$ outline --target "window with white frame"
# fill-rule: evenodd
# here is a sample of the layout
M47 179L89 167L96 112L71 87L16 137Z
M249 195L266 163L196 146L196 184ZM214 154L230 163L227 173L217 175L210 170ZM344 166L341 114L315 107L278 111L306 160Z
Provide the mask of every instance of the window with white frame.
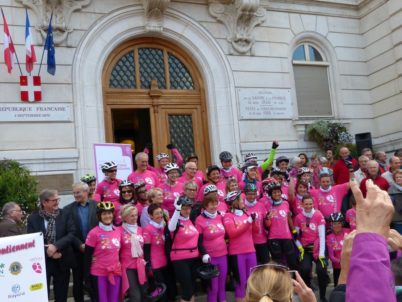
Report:
M298 113L299 117L327 117L333 115L329 88L329 79L328 74L329 68L329 64L324 58L324 57L316 47L308 43L304 43L297 46L293 53L292 59L298 108Z

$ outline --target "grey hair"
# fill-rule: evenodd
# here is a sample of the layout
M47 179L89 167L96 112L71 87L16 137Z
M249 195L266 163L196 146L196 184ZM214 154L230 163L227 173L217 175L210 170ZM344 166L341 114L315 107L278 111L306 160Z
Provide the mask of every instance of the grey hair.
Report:
M74 189L78 188L85 192L89 192L89 188L88 184L81 182L76 182L78 183L74 183L72 186L73 190Z
M4 204L2 209L1 216L4 218L8 217L10 212L15 208L19 206L17 203L13 202L8 202Z
M184 185L184 189L186 189L193 188L198 189L198 184L197 186L196 182L192 181L187 181L189 182L185 182Z
M44 204L42 203L47 200L51 197L58 194L58 191L53 189L45 189L41 191L39 195L39 200L40 204Z
M148 154L144 152L141 152L137 153L135 157L135 161L139 160L141 158L139 157L146 156L148 158L149 158Z

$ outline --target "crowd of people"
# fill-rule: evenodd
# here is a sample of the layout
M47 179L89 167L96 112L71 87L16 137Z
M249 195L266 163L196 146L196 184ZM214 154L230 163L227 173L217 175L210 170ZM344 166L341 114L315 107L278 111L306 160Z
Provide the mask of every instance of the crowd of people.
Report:
M246 154L241 168L234 165L232 154L226 151L219 153L220 165L209 165L205 173L198 169L198 155L190 155L185 162L174 145L168 145L176 161L164 152L157 155L158 168L150 166L147 152L138 152L135 157L136 168L125 181L116 178L118 165L111 160L101 165L105 177L98 182L95 176L87 174L72 186L75 201L62 209L58 208L60 199L57 191L48 189L42 191L39 196L40 209L28 217L27 233L43 232L46 250L46 266L48 285L53 278L55 302L66 301L71 269L73 274L73 295L76 302L84 301L84 292L88 293L92 301L109 302L126 301L174 301L179 294L181 301L194 301L198 278L206 290L208 302L226 302L226 289L233 286L236 301L291 301L294 292L305 302L316 301L312 289L312 271L315 266L320 302L327 301L326 290L330 280L328 267L332 267L335 289L332 296L352 297L349 301L360 301L356 292L364 296L355 280L364 280L367 270L361 266L370 266L372 275L378 273L377 278L386 278L390 288L394 286L391 274L381 274L381 269L390 268L390 252L395 262L400 264L402 241L398 231L389 231L392 215L389 210L384 220L375 222L368 212L377 211L376 220L381 219L379 205L368 207L368 200L385 199L383 209L388 209L392 198L402 193L401 149L386 164L386 153L364 149L358 160L353 159L346 147L340 148L338 161L334 159L333 150L328 150L324 156L302 154L290 159L284 156L275 157L279 143L274 141L267 159L258 164L256 154ZM10 202L3 207L3 220L0 224L0 236L17 235L16 223L21 219L21 210L17 204ZM354 238L354 245L362 245L346 261L342 255L349 238ZM365 239L378 248L377 258L363 247ZM370 232L376 223L385 224L376 236L357 232ZM396 285L401 285L401 267L395 264ZM346 276L352 273L351 289L345 293ZM385 256L383 246L387 241L377 236L387 237L390 247ZM396 211L402 214L401 205L394 200ZM290 272L295 272L296 279L292 281ZM401 225L395 223L395 229L401 231ZM364 301L394 301L373 299Z

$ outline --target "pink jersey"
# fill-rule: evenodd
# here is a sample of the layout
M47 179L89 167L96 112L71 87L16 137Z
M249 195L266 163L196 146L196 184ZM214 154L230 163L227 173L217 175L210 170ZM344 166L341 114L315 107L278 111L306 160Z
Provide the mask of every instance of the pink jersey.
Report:
M146 187L147 191L151 189L152 188L157 187L159 183L158 178L158 177L154 172L147 170L143 172L135 171L130 174L127 179L133 183L137 183L142 182L146 183Z
M213 184L217 187L218 191L218 200L221 202L226 202L224 201L225 193L225 189L226 185L224 181L220 180L217 184ZM204 184L198 192L196 199L197 202L202 202L204 198L204 189L206 186L212 184L210 183L206 183L208 184Z
M349 224L351 232L352 231L356 229L356 209L354 208L352 208L346 211L346 219L345 219Z
M92 262L90 270L90 273L95 276L107 276L111 274L117 275L121 275L121 266L119 260L119 254L121 246L121 233L119 229L114 227L112 231L106 231L102 230L98 225L89 232L85 243L86 245L94 248L94 252L92 258Z
M184 220L178 220L180 225L178 230L174 236L174 232L171 232L172 240L173 240L172 249L170 255L172 261L199 257L198 244L198 240L199 234L197 230L193 224L190 219Z
M288 222L289 209L289 205L287 201L283 200L283 202L279 205L272 205L270 211L272 215L271 224L269 228L269 232L268 239L292 239L292 234L291 234Z
M157 228L151 224L148 224L143 230L144 244L151 244L150 254L151 264L153 269L157 269L167 266L167 257L165 251L165 243L164 228Z
M252 225L248 221L248 217L245 213L241 216L234 215L236 214L229 212L223 217L223 223L227 234L229 238L229 255L243 254L248 253L255 252L254 244L252 234Z
M253 228L253 240L254 244L263 244L267 242L267 232L265 228L264 223L267 212L266 208L262 202L255 202L257 203L253 206L248 206L247 202L245 205L248 213L257 213L256 226L258 226Z
M202 244L208 254L212 257L219 257L227 255L227 248L225 240L225 230L223 224L223 217L220 215L218 215L214 218L209 218L204 215L199 215L195 221L195 225L200 235L203 235L203 240Z
M98 184L96 189L95 194L99 194L101 196L101 200L105 201L118 202L120 197L120 194L119 185L122 181L119 179L110 180L104 179L103 181Z
M121 244L120 257L121 265L126 268L135 269L137 269L137 258L133 258L132 256L131 249L131 236L133 235L122 227L119 227L121 232ZM143 231L141 227L137 227L137 234L136 236L141 245L142 248L144 244Z
M259 181L256 182L257 190L257 196L260 196L261 192L262 194L262 189L261 182ZM241 191L245 191L244 190L247 184L245 181L241 181L239 184L239 188Z
M92 197L92 198L89 199L93 200L97 202L100 202L101 201L101 197L100 194L94 193Z
M348 183L344 183L342 184L333 186L329 192L324 192L320 189L310 191L313 197L315 202L315 208L319 210L325 217L329 217L333 213L340 212L343 197L345 196L347 192L349 187Z
M229 178L233 177L236 178L236 179L239 184L242 180L243 173L237 168L233 166L228 170L230 171L226 171L222 168L220 169L220 173L223 180L225 183Z
M322 214L318 211L317 209L311 218L306 217L303 213L298 214L295 219L295 227L298 227L300 229L301 235L300 241L303 247L316 244L319 239L318 227L321 225L325 225L325 220Z
M182 182L177 181L175 185L172 186L166 183L166 182L162 184L159 186L163 191L163 199L162 208L168 211L170 218L173 214L175 209L174 206L174 202L179 196L183 194L184 190L184 186Z
M341 268L340 263L341 257L341 253L344 241L344 237L351 231L349 229L343 228L340 233L336 234L332 233L326 236L326 243L328 251L328 254L334 268L338 268L339 269Z
M191 179L187 176L186 172L184 172L181 177L178 178L178 181L184 184L191 181L196 183L197 185L197 193L203 185L203 181L202 177L197 176L197 174L192 178Z
M228 210L228 207L226 203L227 202L222 202L218 201L217 211L219 211L219 212L223 217L224 215Z
M293 217L295 217L300 214L302 213L302 200L303 196L298 194L296 194L292 202L291 203L291 207L293 215Z
M268 194L264 194L262 198L259 199L259 202L263 204L267 212L269 212L271 208L272 204L270 197L269 198Z

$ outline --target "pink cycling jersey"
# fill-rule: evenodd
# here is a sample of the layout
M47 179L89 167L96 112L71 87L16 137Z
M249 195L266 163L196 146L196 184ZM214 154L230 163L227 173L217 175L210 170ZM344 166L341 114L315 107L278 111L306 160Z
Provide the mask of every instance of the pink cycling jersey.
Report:
M326 236L326 243L328 251L328 254L334 268L338 268L339 269L341 268L340 264L342 247L343 247L344 239L347 234L350 233L350 229L343 228L340 233L336 234L332 233Z
M157 228L151 224L148 224L143 230L144 243L151 245L150 255L151 263L153 269L158 269L167 266L167 257L165 251L165 243L164 228Z
M269 232L268 239L292 239L292 234L291 234L288 222L289 209L289 205L287 201L283 200L283 202L279 205L272 205L270 211L272 215L271 224L269 228Z
M246 203L245 205L248 213L257 213L256 224L257 227L253 227L253 240L254 244L263 244L267 242L267 230L265 229L264 222L267 212L266 208L262 202L256 202L254 206L250 206Z
M143 172L135 171L130 174L127 179L131 182L135 184L136 183L143 182L147 185L146 186L147 191L151 189L152 188L157 187L159 183L158 178L158 177L154 172L147 170Z
M184 184L191 181L196 183L197 185L197 194L198 192L199 191L203 184L203 179L199 177L197 177L197 173L194 177L195 178L189 178L185 171L182 176L178 178L178 181Z
M166 182L160 185L160 187L163 191L163 199L162 208L168 211L170 218L173 214L175 209L174 205L174 201L181 195L182 195L184 191L184 184L178 181L173 186L168 184Z
M298 227L300 229L301 235L300 241L303 247L315 244L318 239L319 241L319 236L318 227L321 225L325 225L325 220L323 216L320 211L316 210L311 218L306 217L303 213L298 214L295 219L295 227Z
M85 243L86 245L94 248L94 252L92 258L90 273L95 276L107 276L111 274L117 275L121 275L121 265L119 259L119 254L121 246L121 233L119 229L114 227L112 231L106 231L102 230L98 225L89 232Z
M223 223L227 234L229 238L229 254L234 255L255 252L254 244L252 234L252 225L248 221L248 217L245 213L240 216L235 215L234 213L228 212L223 219Z
M237 181L239 184L242 180L243 173L237 168L233 166L227 171L226 171L222 168L220 169L220 173L222 178L224 181L225 183L229 178L234 177Z
M324 217L329 217L333 213L340 212L343 197L345 196L347 192L349 187L349 183L344 183L342 184L333 186L329 192L325 192L320 189L315 190L311 190L311 194L316 202L315 207L316 209L320 210Z
M120 194L119 185L122 181L120 179L116 179L112 180L104 179L103 181L98 184L95 193L100 195L102 200L105 201L118 202L120 197Z
M172 239L173 241L172 248L170 253L170 257L172 261L192 258L196 258L199 256L198 245L198 240L199 234L197 230L193 224L190 219L184 220L179 219L179 223L180 225L177 232L174 235L174 232L171 232Z
M202 244L206 250L207 254L208 254L212 257L219 257L227 255L227 248L225 240L225 229L223 225L223 217L217 214L215 218L209 218L204 215L201 215L196 218L195 225L199 233L199 234L203 236L203 240Z

